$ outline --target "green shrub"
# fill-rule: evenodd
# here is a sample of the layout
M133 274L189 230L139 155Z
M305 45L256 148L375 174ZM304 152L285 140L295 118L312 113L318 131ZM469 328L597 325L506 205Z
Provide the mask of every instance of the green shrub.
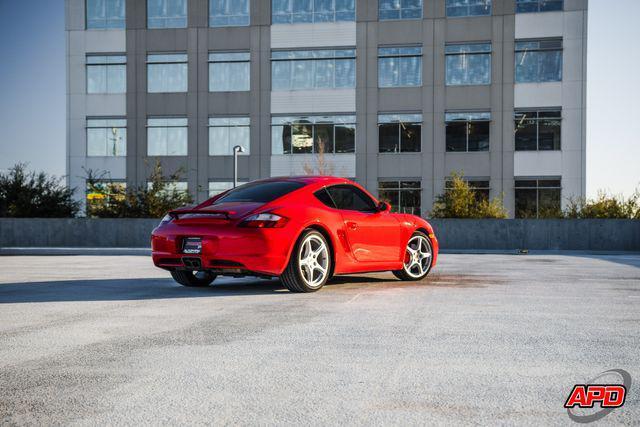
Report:
M27 172L25 163L17 163L6 173L0 173L0 217L40 217L44 218L69 217L75 216L79 209L79 203L73 199L74 190L69 188L63 183L61 178L54 177L42 172Z
M87 216L103 218L160 218L169 211L193 202L193 198L188 192L176 191L171 188L171 182L180 180L182 170L165 177L163 173L161 163L157 162L149 179L150 185L131 188L126 188L120 183L103 183L104 173L96 175L93 171L87 171L87 185L88 189L87 206Z
M489 200L480 196L463 178L463 174L454 172L450 176L450 186L442 194L437 196L433 209L430 215L433 218L506 218L507 214L503 204L503 199L502 195Z
M630 198L626 199L622 196L609 195L604 191L599 191L595 199L588 199L582 198L574 199L570 199L563 215L568 218L631 219L640 219L640 189L637 189Z

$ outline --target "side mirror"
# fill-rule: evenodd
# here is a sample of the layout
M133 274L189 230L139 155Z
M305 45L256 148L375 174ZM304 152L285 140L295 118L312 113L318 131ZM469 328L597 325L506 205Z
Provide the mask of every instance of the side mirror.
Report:
M377 210L380 212L389 212L391 209L391 207L389 203L382 201L380 202L379 202L377 206Z

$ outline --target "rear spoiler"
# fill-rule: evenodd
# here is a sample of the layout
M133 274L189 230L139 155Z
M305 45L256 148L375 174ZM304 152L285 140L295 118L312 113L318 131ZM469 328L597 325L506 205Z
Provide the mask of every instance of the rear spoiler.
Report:
M230 218L230 214L236 213L232 211L214 210L200 210L192 209L190 210L174 210L169 212L168 215L175 219L179 219L179 215L185 215L189 214L196 215L224 215L227 220L231 219Z

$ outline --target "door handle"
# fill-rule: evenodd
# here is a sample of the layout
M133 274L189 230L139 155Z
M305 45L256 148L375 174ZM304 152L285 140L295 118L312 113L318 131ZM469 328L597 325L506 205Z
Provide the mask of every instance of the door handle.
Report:
M356 230L358 227L357 223L356 222L348 221L347 224L348 229L352 230Z

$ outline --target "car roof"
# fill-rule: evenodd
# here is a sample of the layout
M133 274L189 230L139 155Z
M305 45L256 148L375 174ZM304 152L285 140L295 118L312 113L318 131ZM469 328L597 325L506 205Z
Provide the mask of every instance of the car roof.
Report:
M263 182L286 181L290 181L299 182L307 184L314 184L319 183L327 185L331 184L352 182L346 178L343 178L331 176L318 176L304 175L302 176L287 176L273 177L255 181L253 182Z

